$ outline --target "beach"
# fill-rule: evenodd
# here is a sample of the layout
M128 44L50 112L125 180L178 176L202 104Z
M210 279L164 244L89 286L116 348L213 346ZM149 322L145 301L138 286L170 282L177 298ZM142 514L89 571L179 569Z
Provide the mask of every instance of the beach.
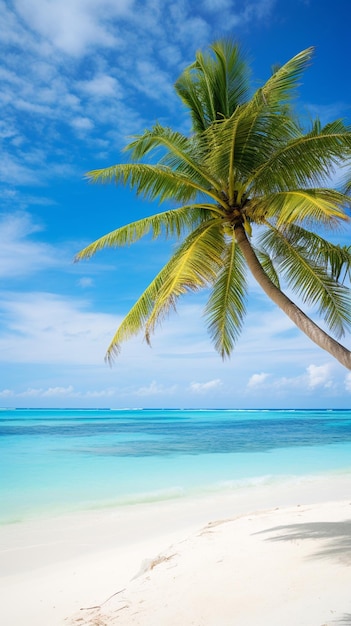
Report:
M1 526L0 531L1 565L0 592L1 622L7 626L51 626L164 625L229 626L233 624L249 626L326 626L351 624L351 475L347 471L339 474L288 479L228 492L92 511L82 511L56 517L49 516Z

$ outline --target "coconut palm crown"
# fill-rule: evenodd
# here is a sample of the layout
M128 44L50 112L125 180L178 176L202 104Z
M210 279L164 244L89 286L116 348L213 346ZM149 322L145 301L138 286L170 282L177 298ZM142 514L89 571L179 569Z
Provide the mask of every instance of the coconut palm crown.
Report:
M126 225L98 239L78 253L76 260L88 258L104 247L117 247L133 243L150 232L156 238L162 235L179 238L179 247L130 310L117 330L105 356L110 362L118 353L122 342L143 329L148 343L156 326L176 305L179 295L206 289L209 295L204 314L210 335L217 350L223 358L230 355L242 329L246 308L248 271L252 274L264 291L309 338L332 355L347 368L351 369L351 352L337 341L351 325L350 290L341 278L351 274L351 248L333 244L318 233L334 229L349 220L350 199L347 193L331 188L328 183L335 168L350 162L351 148L351 130L340 119L322 126L316 119L307 130L303 128L293 110L292 103L301 74L310 61L313 49L304 50L275 71L264 85L252 93L250 87L250 71L238 45L227 40L214 43L205 54L198 52L194 63L185 69L175 84L175 90L190 114L192 131L186 135L159 124L135 137L126 148L130 155L130 162L87 173L89 181L128 185L144 198L161 203L171 201L173 207ZM295 294L301 304L318 313L330 335L316 324L283 291ZM156 163L155 155L161 148L161 156Z

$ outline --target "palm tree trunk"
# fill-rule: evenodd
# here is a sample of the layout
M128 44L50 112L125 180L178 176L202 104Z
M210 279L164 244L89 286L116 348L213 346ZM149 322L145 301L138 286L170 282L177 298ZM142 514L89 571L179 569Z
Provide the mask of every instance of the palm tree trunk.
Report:
M351 371L351 351L335 340L331 337L317 325L279 289L277 288L264 271L255 254L242 225L236 225L235 230L236 240L240 248L250 270L258 283L267 295L294 323L297 327L311 339L317 345L328 352L344 366Z

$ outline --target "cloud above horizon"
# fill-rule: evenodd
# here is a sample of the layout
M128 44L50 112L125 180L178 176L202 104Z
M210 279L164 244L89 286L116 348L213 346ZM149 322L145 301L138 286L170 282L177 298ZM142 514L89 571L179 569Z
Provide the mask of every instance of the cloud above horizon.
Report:
M116 317L105 313L95 313L89 309L89 304L84 300L63 297L53 293L44 292L20 294L10 293L0 304L0 312L7 324L0 336L0 353L7 363L25 362L40 363L102 363L104 356L103 350L108 344L113 332L116 322Z
M317 366L312 364L307 368L308 380L308 386L313 389L321 386L325 387L329 387L332 385L331 374L332 367L330 363Z
M136 394L141 397L152 396L164 396L173 395L177 390L177 385L166 386L162 384L158 383L154 380L147 386L144 386L137 389Z
M188 386L177 383L169 384L153 379L149 384L140 387L136 384L123 384L103 386L105 375L97 376L97 371L92 373L91 386L85 390L76 385L20 388L16 389L6 388L0 389L0 398L10 401L15 399L32 401L39 400L49 401L70 400L113 400L118 403L127 404L128 400L135 401L138 397L147 402L153 398L167 404L181 406L184 398L187 405L193 396L195 400L200 394L207 395L218 406L218 400L223 400L225 406L230 406L230 393L228 396L228 384L225 395L223 394L225 383L222 379L215 379L202 383L192 383ZM291 390L295 389L299 395L299 399L305 398L307 400L313 390L309 383L311 369L314 373L316 366L308 366L305 373L291 378L281 378L276 375L252 375L248 380L247 389L258 393L261 388L261 384L265 382L264 396L281 400L289 397ZM326 364L320 368L320 372L329 371L328 377L319 375L316 384L323 393L325 398L334 398L344 391L351 393L351 374L346 375L343 382L339 383L330 373L331 365ZM242 397L237 389L235 396L238 401ZM253 380L257 382L253 385L248 383ZM220 390L220 395L215 394ZM260 394L256 397L261 398Z
M201 393L211 391L220 388L223 384L223 382L219 379L215 379L205 382L201 383L199 382L192 382L190 385L190 390L195 392L197 393Z
M248 389L253 388L262 385L266 380L269 376L269 374L267 373L262 373L258 374L253 374L250 378L247 384Z

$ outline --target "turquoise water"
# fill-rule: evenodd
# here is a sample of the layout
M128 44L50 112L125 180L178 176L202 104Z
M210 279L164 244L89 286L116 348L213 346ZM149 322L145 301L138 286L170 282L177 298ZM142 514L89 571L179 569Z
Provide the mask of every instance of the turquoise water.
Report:
M0 523L8 523L42 515L176 498L194 494L233 490L282 478L331 473L351 472L351 411L309 411L157 410L17 410L0 410Z

